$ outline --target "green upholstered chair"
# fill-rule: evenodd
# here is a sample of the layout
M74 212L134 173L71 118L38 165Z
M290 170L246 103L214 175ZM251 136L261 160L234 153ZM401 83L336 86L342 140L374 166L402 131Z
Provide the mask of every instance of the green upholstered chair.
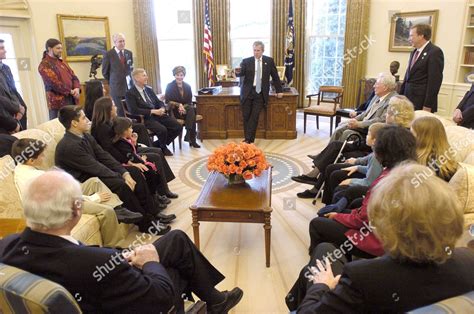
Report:
M70 313L68 314L82 313L80 308L73 297L65 288L58 284L46 279L15 267L0 263L0 312L4 314L11 313Z

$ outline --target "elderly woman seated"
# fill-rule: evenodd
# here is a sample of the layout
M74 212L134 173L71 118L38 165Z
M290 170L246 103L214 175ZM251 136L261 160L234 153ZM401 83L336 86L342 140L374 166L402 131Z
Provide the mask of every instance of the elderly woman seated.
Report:
M347 246L351 246L356 239L348 240L345 244L338 247L327 243L321 243L313 250L310 263L303 268L297 281L286 298L288 307L301 313L362 313L403 312L466 293L474 289L474 252L466 248L455 248L455 244L463 232L463 213L458 200L453 197L454 193L445 181L435 176L423 181L418 174L430 171L426 166L411 163L398 166L375 187L367 209L370 223L367 233L375 233L382 243L386 254L380 258L356 261L348 263L343 253Z

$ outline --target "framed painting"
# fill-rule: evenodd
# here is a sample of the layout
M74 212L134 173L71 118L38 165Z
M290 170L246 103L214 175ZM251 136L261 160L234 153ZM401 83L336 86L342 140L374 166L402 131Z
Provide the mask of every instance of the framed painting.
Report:
M409 32L411 27L418 24L429 24L432 28L431 42L435 42L436 29L439 10L433 10L431 11L423 11L400 13L396 13L392 16L389 43L389 51L396 52L409 52L413 50L413 48L409 41Z
M92 56L97 54L101 55L111 48L109 28L108 17L83 16L75 15L64 15L58 14L57 17L60 39L63 45L63 58L69 62L75 62L90 61Z

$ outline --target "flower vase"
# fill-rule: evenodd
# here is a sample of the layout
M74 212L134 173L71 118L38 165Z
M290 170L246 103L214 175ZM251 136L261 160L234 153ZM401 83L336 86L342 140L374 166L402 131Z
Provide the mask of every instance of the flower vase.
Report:
M245 183L245 180L242 175L236 174L231 174L227 176L228 181L228 185L234 185L241 184Z

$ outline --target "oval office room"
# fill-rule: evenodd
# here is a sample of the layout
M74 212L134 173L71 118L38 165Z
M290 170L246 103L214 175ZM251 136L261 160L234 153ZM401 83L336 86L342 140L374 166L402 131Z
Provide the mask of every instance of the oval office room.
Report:
M474 313L474 0L98 0L0 0L0 313L402 313Z

